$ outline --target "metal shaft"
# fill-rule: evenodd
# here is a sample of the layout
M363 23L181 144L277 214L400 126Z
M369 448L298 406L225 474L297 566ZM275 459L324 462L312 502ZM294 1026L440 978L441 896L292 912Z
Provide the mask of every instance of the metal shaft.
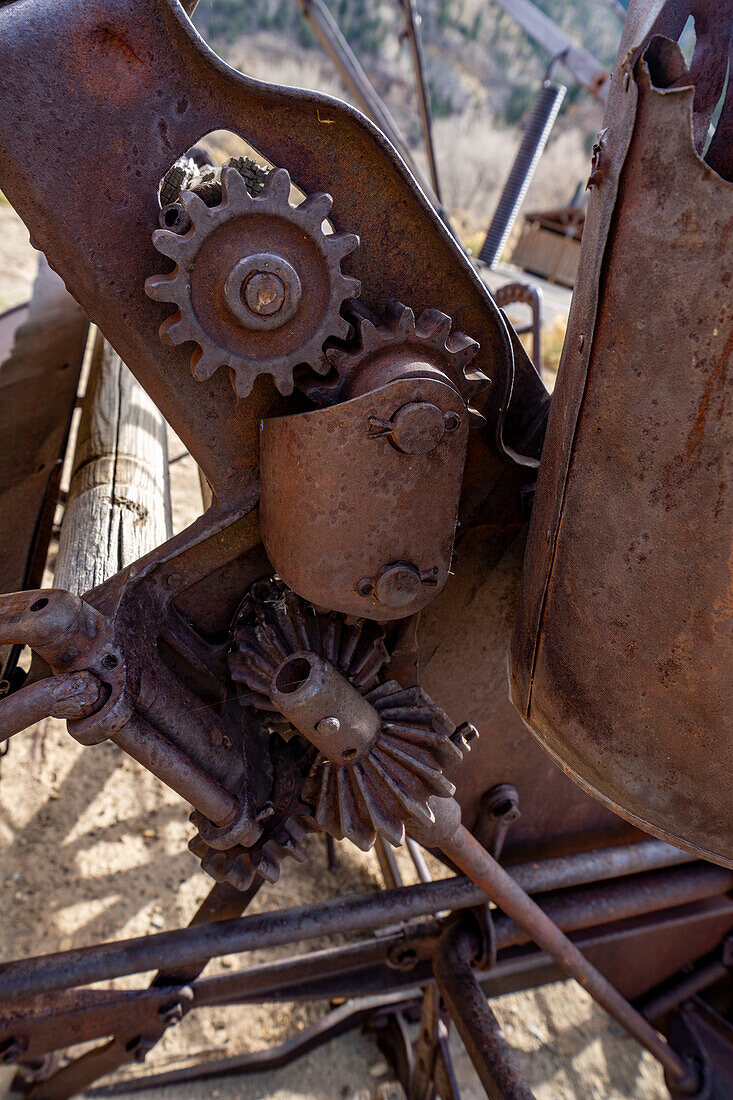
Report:
M471 963L480 948L478 929L464 920L447 929L440 940L433 961L433 969L438 987L460 1036L490 1100L534 1100L534 1095L524 1081L513 1053L478 981Z
M104 702L104 690L99 680L91 672L79 671L46 678L22 688L0 701L0 742L5 741L15 734L48 717L71 719L82 719L94 713Z
M0 964L0 1002L158 968L185 966L204 958L280 946L332 934L356 933L443 911L470 908L487 902L484 890L462 876L388 891L329 901L319 905L266 913L194 929L184 929ZM639 897L632 882L623 885L628 897L620 913L596 903L600 888L595 888L596 901L579 914L564 913L570 927L587 927L607 920L647 913L719 895L733 888L733 871L699 863L688 869L660 872L660 881L639 883ZM544 890L550 888L536 862L512 869L527 891L533 891L533 876L539 868ZM523 934L519 926L507 928L505 922L500 939L502 947L525 942L530 930ZM666 876L674 878L670 889ZM585 861L581 859L580 868L587 869ZM522 901L528 900L520 890ZM578 881L589 881L583 876Z
M442 853L466 874L507 914L526 930L533 940L555 960L565 973L572 977L623 1027L660 1062L670 1077L676 1081L687 1077L688 1068L674 1050L582 954L567 937L465 828L461 824L449 840L441 842Z
M416 0L401 0L405 15L406 30L412 54L417 88L424 143L427 156L432 185L438 201L442 202L437 164L433 138L431 110L425 71L422 41L420 28L421 18L417 10Z

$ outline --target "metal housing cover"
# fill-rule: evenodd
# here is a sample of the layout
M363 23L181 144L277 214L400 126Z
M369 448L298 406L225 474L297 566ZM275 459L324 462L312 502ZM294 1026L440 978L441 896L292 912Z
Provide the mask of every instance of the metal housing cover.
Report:
M733 186L702 161L692 144L693 87L655 87L645 53L630 51L614 88L608 115L613 121L596 148L588 236L554 401L530 532L512 651L512 698L547 751L579 783L633 823L726 866L733 866L733 687L731 549L733 522L732 414L730 397Z

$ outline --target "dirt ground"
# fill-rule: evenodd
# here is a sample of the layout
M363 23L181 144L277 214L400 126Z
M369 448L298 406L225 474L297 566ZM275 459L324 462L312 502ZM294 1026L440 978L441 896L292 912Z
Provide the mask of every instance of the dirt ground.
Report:
M186 923L211 885L185 846L191 834L187 808L173 793L110 744L84 749L67 735L62 723L49 721L15 739L2 765L0 788L0 869L4 906L0 954L4 960L178 927ZM578 987L568 982L522 994L508 995L493 1003L537 1100L654 1100L667 1096L657 1064L598 1010ZM222 1097L326 1100L337 1097L371 1098L388 1072L374 1043L364 1035L343 1037L285 1070L243 1080L231 1079L173 1089L164 1095L182 1098ZM324 1004L215 1009L187 1017L179 1027L170 1030L148 1060L148 1069L166 1069L179 1064L185 1053L216 1058L279 1043L322 1015ZM258 894L250 911L259 912L372 889L381 884L376 858L341 843L337 871L329 872L322 838L309 837L307 862L286 865L279 884ZM25 232L8 205L0 203L0 308L27 299L35 260ZM202 507L194 465L173 436L170 451L175 528L180 530ZM473 1100L484 1095L459 1041L452 1042L463 1098ZM261 957L226 957L211 964L207 973L217 973ZM126 987L141 983L138 978L117 983Z

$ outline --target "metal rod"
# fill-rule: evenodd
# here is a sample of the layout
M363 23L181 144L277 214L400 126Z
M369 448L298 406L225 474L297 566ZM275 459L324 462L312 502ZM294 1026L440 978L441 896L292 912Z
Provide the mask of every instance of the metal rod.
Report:
M298 0L303 16L326 54L332 61L358 106L382 131L395 147L444 222L453 233L446 210L415 162L406 140L385 104L374 88L323 0Z
M394 851L391 845L380 836L376 839L375 850L385 884L387 888L395 888L404 886L404 882L398 866Z
M644 1016L653 1023L686 1000L729 975L730 971L721 960L715 960L702 967L673 985L645 1003L642 1009Z
M691 1070L674 1050L586 958L542 909L492 857L463 826L459 825L450 839L441 842L441 849L448 858L465 873L509 916L525 929L532 939L555 960L565 973L572 977L626 1030L655 1057L675 1081L685 1079Z
M105 695L101 682L89 671L78 671L45 678L20 689L0 701L0 743L47 717L76 720L91 716L104 703Z
M433 970L438 987L467 1052L489 1097L493 1100L534 1100L534 1095L524 1081L515 1057L479 983L471 964L481 947L478 926L472 927L465 919L446 930L439 942L433 961Z
M425 883L432 881L432 876L428 867L421 848L413 838L407 836L406 841L407 848L418 876L420 882Z
M447 910L469 908L485 902L486 894L467 879L459 877L384 892L328 901L320 905L260 914L190 930L184 929L0 964L0 999L13 999L153 969L180 966L226 954L278 946L327 935L360 932ZM700 862L687 870L660 874L656 890L644 883L642 912L716 895L733 888L733 871ZM517 882L531 891L538 864L527 864L512 870ZM579 861L578 871L588 869L583 856L566 858ZM677 875L672 890L666 886L665 877ZM537 878L545 889L548 885L541 871Z
M42 1085L43 1100L65 1100L79 1094L101 1076L106 1076L135 1057L135 1048L129 1046L130 1033L120 1029L111 1040L86 1052L55 1071ZM258 875L247 891L241 892L227 883L215 884L190 921L189 928L204 924L241 915L259 890L263 881ZM156 973L147 992L152 998L160 987L180 987L195 981L207 963L208 959L203 959L187 968L174 968ZM168 1025L164 1015L160 1020L160 1028L156 1034L145 1034L148 1052L166 1032Z
M232 824L242 808L238 800L199 767L184 753L138 715L134 715L130 722L111 737L118 746L160 779L217 826L226 826Z
M427 156L432 185L438 201L442 202L438 171L433 138L431 108L425 72L423 48L420 28L421 18L418 12L416 0L402 0L405 17L406 31L411 50L416 81L424 143Z
M534 41L552 57L560 61L584 88L605 104L608 94L609 74L606 68L588 51L579 45L556 23L541 11L529 0L494 0Z
M566 86L545 80L525 126L520 144L494 213L478 258L492 268L498 264L551 132L567 90Z

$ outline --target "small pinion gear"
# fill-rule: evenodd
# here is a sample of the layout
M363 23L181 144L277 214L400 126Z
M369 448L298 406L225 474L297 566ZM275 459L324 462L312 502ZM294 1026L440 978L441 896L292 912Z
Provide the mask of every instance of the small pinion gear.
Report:
M189 850L201 860L202 869L217 882L227 882L242 891L248 889L257 875L272 883L278 882L282 859L289 857L300 863L304 861L306 854L303 842L308 826L309 807L301 797L304 782L315 750L309 749L305 751L294 741L287 745L274 735L270 751L273 759L274 773L271 801L263 817L263 830L258 840L248 847L238 845L226 850L219 850L210 846L199 832L188 844ZM194 824L199 824L198 814L194 813L190 819Z
M293 368L306 365L320 375L331 369L322 346L329 337L348 338L352 328L339 312L344 302L360 294L360 281L342 274L341 261L358 247L358 237L348 233L324 234L322 226L332 207L331 196L315 193L297 207L290 206L290 176L284 168L270 171L258 196L251 196L245 180L235 167L225 167L221 173L222 200L211 208L192 190L182 190L178 200L192 223L184 234L162 229L153 232L154 247L177 265L172 273L148 277L145 290L153 300L175 304L177 310L159 328L162 342L175 345L191 342L197 345L191 357L191 369L197 380L208 380L220 366L229 366L237 396L247 397L258 374L271 374L281 394L293 393Z
M299 384L316 404L329 405L348 398L353 385L365 371L378 370L383 361L389 362L393 378L401 361L410 375L439 372L448 378L468 405L473 397L491 384L490 380L481 370L469 367L480 347L474 339L459 331L452 332L452 318L436 309L426 309L416 318L412 309L394 299L389 301L383 319L379 320L359 302L353 305L360 345L355 349L329 348L326 353L333 370L328 380L302 378Z

